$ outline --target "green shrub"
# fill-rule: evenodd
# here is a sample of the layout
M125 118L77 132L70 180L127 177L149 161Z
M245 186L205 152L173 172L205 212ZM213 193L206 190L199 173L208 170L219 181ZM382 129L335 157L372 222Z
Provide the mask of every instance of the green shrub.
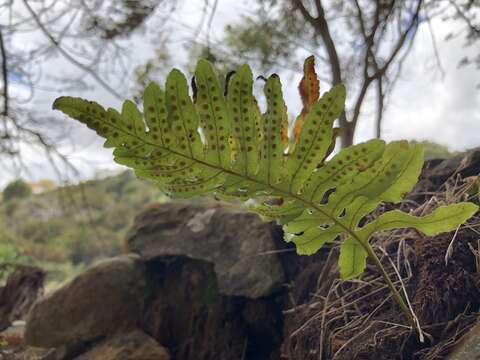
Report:
M31 195L32 191L28 184L22 180L18 179L8 184L5 188L3 192L3 198L5 201L9 201L13 199L24 198L25 198Z

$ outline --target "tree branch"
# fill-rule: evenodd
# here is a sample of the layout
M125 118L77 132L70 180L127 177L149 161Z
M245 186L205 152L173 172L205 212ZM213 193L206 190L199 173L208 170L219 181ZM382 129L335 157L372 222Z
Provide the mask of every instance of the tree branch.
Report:
M376 137L377 139L381 138L381 129L383 116L384 106L384 102L383 81L383 77L380 77L377 81L377 107L376 128Z
M321 0L315 0L315 3L317 10L318 17L313 17L305 7L301 0L292 0L293 6L300 11L304 18L310 23L322 40L325 46L329 60L333 85L342 83L342 75L340 63L336 47L331 35L328 23L325 16L325 12ZM342 131L341 133L342 147L345 147L351 145L353 137L353 129L351 125L347 120L345 112L342 112L339 118L340 127Z
M423 0L418 0L416 8L412 18L406 30L402 34L399 39L390 56L384 65L380 69L382 76L386 71L397 55L403 46L407 38L412 30L413 29L418 26L420 12L423 4Z
M3 86L3 93L4 105L3 109L2 114L5 118L8 116L9 112L9 107L8 74L8 67L6 51L5 50L3 34L2 30L0 28L0 53L2 58L2 62L1 66L2 70Z
M423 0L418 0L416 8L411 20L408 26L401 34L391 53L384 64L380 67L373 51L375 34L381 22L379 15L379 7L378 2L375 14L375 21L372 27L371 33L367 35L362 10L359 4L358 0L354 0L357 10L357 17L359 21L360 29L367 47L364 68L364 80L355 104L352 119L353 128L355 128L360 114L360 110L367 93L369 87L373 81L377 81L377 107L376 130L376 136L381 137L381 123L383 114L385 95L383 87L383 79L389 67L405 44L407 38L415 27L418 26L419 14L423 4ZM375 73L368 75L368 67L370 63Z
M91 76L106 90L119 99L123 99L123 97L114 89L110 86L94 71L74 58L66 51L62 48L60 44L46 28L28 2L28 0L22 0L25 6L41 31L66 59L74 65Z

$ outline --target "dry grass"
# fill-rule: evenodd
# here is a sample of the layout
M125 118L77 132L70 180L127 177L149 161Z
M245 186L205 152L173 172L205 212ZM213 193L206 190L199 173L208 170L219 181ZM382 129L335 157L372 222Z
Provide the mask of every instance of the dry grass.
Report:
M362 356L371 349L382 348L390 349L393 355L385 354L385 359L401 359L403 353L415 354L415 359L429 360L440 359L456 344L475 321L478 309L466 308L453 319L446 322L425 325L422 329L425 335L425 343L421 344L415 339L415 335L408 326L390 296L388 289L377 270L369 265L361 278L347 281L339 281L336 260L338 254L338 245L332 247L330 254L324 265L317 282L317 288L311 295L309 303L294 305L284 313L290 326L289 335L284 344L283 355L289 359L320 360L369 359ZM415 293L417 282L415 271L417 260L414 248L415 241L421 241L426 237L412 229L401 229L377 234L371 241L392 279L396 279L396 285L411 297ZM429 214L439 206L472 199L470 191L479 185L478 177L463 179L455 174L435 192L410 194L407 199L394 207L418 216ZM468 231L470 239L474 233L480 235L480 217L477 215L459 228L452 235L445 257L447 265L452 257L456 242L461 240ZM480 271L480 240L468 244L476 265L476 272ZM393 207L388 204L377 210L373 217ZM420 204L412 200L426 195L427 201Z

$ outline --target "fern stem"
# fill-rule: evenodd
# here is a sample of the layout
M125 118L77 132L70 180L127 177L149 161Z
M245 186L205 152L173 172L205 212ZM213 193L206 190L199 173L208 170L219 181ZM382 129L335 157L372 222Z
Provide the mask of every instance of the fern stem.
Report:
M368 244L365 246L362 245L367 252L369 257L372 259L376 267L380 272L385 282L389 288L392 295L394 299L400 307L413 330L417 329L417 324L411 310L408 306L404 298L395 286L378 257L375 253L372 247ZM362 244L364 244L360 239L356 239Z

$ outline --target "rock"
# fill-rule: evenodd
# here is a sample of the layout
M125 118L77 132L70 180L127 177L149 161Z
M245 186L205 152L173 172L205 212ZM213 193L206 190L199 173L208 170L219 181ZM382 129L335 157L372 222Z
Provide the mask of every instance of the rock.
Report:
M142 329L159 343L169 348L173 359L190 360L235 359L280 359L276 354L282 341L282 293L276 293L271 296L258 299L249 299L245 297L229 296L219 293L213 264L202 260L196 260L185 257L176 256L167 258L163 257L146 263L149 279L149 296L146 304Z
M215 202L191 202L181 201L154 205L137 216L135 223L128 236L128 249L147 260L169 256L184 256L189 258L207 261L214 265L220 293L235 296L242 296L253 299L267 296L280 288L284 281L284 272L277 255L271 252L276 250L272 232L274 225L262 221L257 215L241 209Z
M458 155L460 156L455 156L444 160L435 166L430 169L426 172L425 177L431 181L443 183L445 181L451 176L458 170L463 159L463 155Z
M14 269L7 279L5 286L0 287L0 331L7 329L15 320L23 319L28 313L35 300L43 293L43 284L45 276L45 272L37 267L21 265L14 265ZM2 266L9 266L7 263Z
M443 182L453 175L460 174L464 178L480 174L480 148L475 148L464 154L456 156L446 159L427 170L424 176L435 182L439 181Z
M28 345L47 348L52 348L64 345L73 345L93 340L118 331L122 329L131 329L137 326L142 313L146 283L144 266L135 255L118 257L101 262L88 269L67 284L36 302L29 315L25 332L25 340Z
M469 151L463 158L460 164L459 171L464 178L471 176L475 176L480 174L480 148L476 148Z
M99 343L87 352L75 358L75 360L169 360L170 356L168 350L163 347L152 338L141 331L137 330L131 332L118 334Z
M455 345L450 355L445 358L448 360L457 360L480 359L480 323L476 322L478 323L472 327L463 338L462 340Z

